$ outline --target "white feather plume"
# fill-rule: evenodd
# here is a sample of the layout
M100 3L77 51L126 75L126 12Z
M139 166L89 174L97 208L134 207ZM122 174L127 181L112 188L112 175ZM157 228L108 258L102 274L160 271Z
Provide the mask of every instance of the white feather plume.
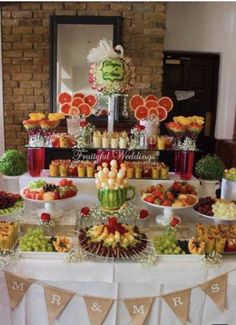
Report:
M92 48L89 53L87 57L88 62L92 63L99 62L103 61L105 58L119 58L119 54L113 49L111 40L109 42L105 39L101 39L103 40L100 40L99 44L96 48Z

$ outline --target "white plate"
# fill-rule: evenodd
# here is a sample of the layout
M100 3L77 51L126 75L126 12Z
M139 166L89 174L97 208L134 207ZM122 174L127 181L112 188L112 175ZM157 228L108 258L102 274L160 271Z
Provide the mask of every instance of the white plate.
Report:
M181 207L176 207L168 206L158 205L153 203L147 202L142 198L142 197L141 195L141 200L145 203L153 207L165 209L167 208L171 210L179 210L192 207L198 203L198 199L195 195L194 197L196 197L196 202L192 205L185 206Z
M67 200L69 200L74 198L78 195L78 191L74 196L67 198L55 200L37 200L28 198L24 196L24 190L28 188L26 187L24 187L21 191L21 195L23 199L31 202L38 203L36 202L41 203L50 203L63 202Z
M227 219L224 217L221 218L213 216L203 215L205 214L200 213L196 210L194 209L195 212L200 215L213 221L220 222L236 222L236 219Z

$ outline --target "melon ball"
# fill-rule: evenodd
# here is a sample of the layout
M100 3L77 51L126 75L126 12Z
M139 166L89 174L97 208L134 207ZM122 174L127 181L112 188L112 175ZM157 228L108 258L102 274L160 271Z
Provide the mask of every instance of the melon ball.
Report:
M113 178L109 178L111 179L108 179L108 185L112 186L113 185L115 184L115 180Z
M117 175L117 177L121 179L124 178L124 172L120 171L119 171Z
M106 168L108 165L106 162L103 162L102 165L102 167Z
M104 176L104 173L101 169L98 173L98 177L101 178L105 177Z
M108 173L108 177L111 178L115 178L116 177L116 173L113 172L115 171L111 171Z
M104 168L103 169L104 174L106 174L106 176L109 172L109 169L106 167Z
M112 171L117 174L118 171L116 167L111 167L111 171Z
M113 159L114 160L111 160L110 164L112 167L116 167L117 165L117 161Z

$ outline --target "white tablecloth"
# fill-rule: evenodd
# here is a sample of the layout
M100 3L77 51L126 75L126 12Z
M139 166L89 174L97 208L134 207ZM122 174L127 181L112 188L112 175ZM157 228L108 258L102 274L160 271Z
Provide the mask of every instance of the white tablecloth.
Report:
M236 264L234 257L224 257L224 264L219 268L206 269L199 262L199 258L192 256L185 256L177 257L158 257L156 265L147 267L137 263L127 262L98 262L88 261L80 263L70 263L57 259L22 259L8 269L22 277L29 277L44 281L51 285L74 291L81 295L90 295L117 298L140 297L159 295L193 286L234 268ZM10 311L8 297L2 272L0 272L0 325L47 325L47 315L43 292L43 288L36 284L32 285L16 310L12 312ZM189 324L196 325L226 324L236 325L236 271L229 274L229 279L227 291L227 309L223 315L210 299L198 289L193 289L191 297L189 315ZM60 317L55 321L54 325L90 325L83 299L79 296L75 296ZM144 325L180 325L180 322L163 300L158 298L154 303L149 317ZM97 194L92 179L73 179L79 183L79 197L69 202L71 208L79 208L86 205L91 206L91 202L95 202ZM121 301L115 301L103 325L131 325L131 320L125 307ZM131 184L136 186L137 193L148 185L159 183L161 181L139 180L131 180ZM20 178L20 188L25 187L32 178L27 175ZM193 221L199 221L190 209L186 209L184 218L188 218L190 214ZM137 207L141 207L139 195L133 202ZM196 179L192 179L192 183L198 188L199 184ZM151 212L158 213L155 209Z
M208 269L200 265L199 259L192 256L182 257L163 257L158 259L156 265L147 267L136 263L122 262L110 263L97 262L67 263L62 260L53 260L25 259L18 262L13 266L9 270L21 276L30 277L44 281L54 286L74 291L81 295L90 295L117 298L140 297L158 295L186 288L198 284L229 270L233 269L236 265L234 258L230 257L225 258L223 267ZM36 284L32 285L16 310L11 313L2 272L0 273L0 315L0 325L47 325L47 316L42 287ZM189 314L189 324L196 325L226 324L235 325L236 321L235 309L236 305L236 270L228 275L227 302L227 309L223 315L210 299L197 288L192 290ZM55 323L55 325L90 325L83 300L80 296L75 296L63 313ZM156 298L150 315L145 325L180 325L181 323L162 299ZM122 302L116 301L103 325L131 325L131 320Z

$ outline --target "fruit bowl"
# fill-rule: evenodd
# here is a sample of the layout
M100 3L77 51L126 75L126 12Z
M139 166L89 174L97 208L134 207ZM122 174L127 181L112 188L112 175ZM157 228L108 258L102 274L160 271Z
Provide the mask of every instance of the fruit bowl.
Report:
M59 202L68 200L73 198L78 195L78 190L76 185L74 184L72 180L62 179L57 185L48 183L44 181L40 180L39 181L31 182L28 187L26 187L21 190L21 194L24 200L29 201L35 203L44 203L44 211L48 212L54 216L58 216L62 214L62 209L58 209L55 205Z
M193 207L198 201L197 193L194 187L186 182L179 182L175 181L169 188L166 188L161 184L154 185L149 187L145 190L141 191L141 197L142 201L151 206L155 208L163 208L163 214L157 217L156 222L163 224L168 224L174 215L173 210L180 210Z

